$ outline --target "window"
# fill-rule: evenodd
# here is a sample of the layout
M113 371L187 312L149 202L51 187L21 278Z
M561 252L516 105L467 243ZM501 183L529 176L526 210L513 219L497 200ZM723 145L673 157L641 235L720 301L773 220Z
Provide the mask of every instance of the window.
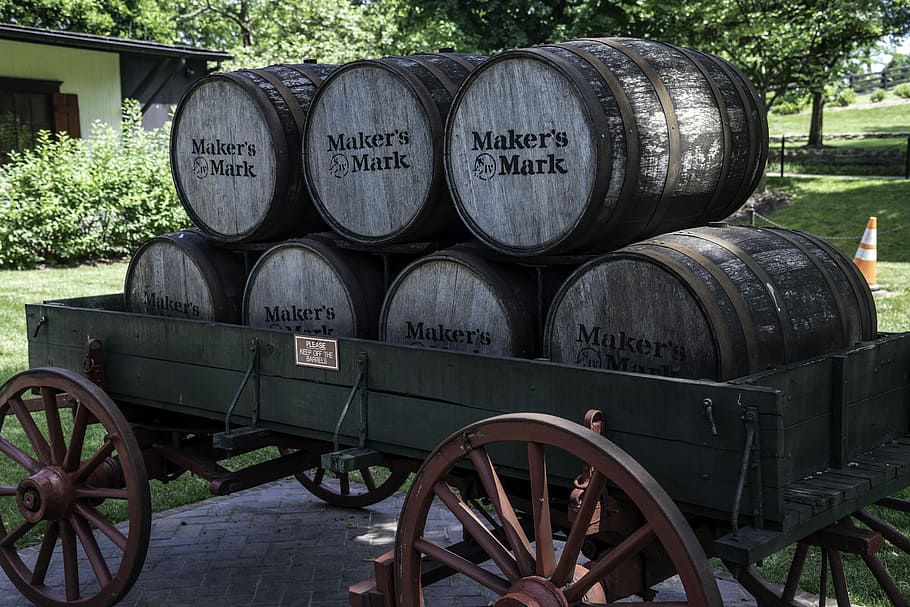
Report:
M77 98L73 95L58 93L61 82L23 79L0 78L0 163L6 160L11 150L22 150L33 146L38 132L43 129L54 132L67 131L71 136L80 137Z

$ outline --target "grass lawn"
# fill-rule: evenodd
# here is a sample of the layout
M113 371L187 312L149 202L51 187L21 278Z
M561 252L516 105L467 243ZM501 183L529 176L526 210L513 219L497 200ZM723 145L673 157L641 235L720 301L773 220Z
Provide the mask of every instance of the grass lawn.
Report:
M851 134L881 132L910 132L910 100L901 100L901 102L890 105L876 105L850 106L843 108L826 107L823 119L824 133ZM808 135L811 113L807 110L797 114L785 115L769 114L769 133L772 138L784 135Z
M0 385L16 372L28 367L24 304L49 300L118 292L122 292L127 265L126 261L81 266L73 268L60 268L25 271L0 270Z

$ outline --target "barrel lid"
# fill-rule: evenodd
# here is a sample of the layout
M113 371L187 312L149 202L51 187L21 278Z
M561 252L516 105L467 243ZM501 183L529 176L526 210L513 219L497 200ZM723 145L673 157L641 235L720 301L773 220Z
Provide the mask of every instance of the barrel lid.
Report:
M484 260L453 249L433 254L415 261L402 271L389 288L380 316L380 338L395 343L473 353L503 356L528 355L529 344L525 343L510 300L514 297L502 281Z
M233 321L224 304L223 290L216 273L205 256L203 239L193 231L184 231L155 237L143 243L130 260L125 279L125 295L127 311L166 317L208 321Z
M352 281L350 271L345 271L343 260L324 243L313 238L283 242L269 249L256 263L250 273L244 294L243 308L244 322L250 326L291 331L295 333L334 337L343 336L359 336L369 324L366 319L360 318L350 291L359 287Z
M624 250L597 258L579 269L568 279L554 299L545 328L545 349L551 360L586 367L678 377L716 379L718 372L718 355L712 327L701 303L692 293L687 281L655 259Z
M311 105L304 131L303 164L312 199L327 222L342 235L359 242L386 242L405 231L419 218L434 187L441 179L441 160L438 150L443 124L432 98L413 76L381 61L364 60L350 63L335 71L321 86Z
M196 83L181 100L174 118L171 136L171 167L180 199L194 223L213 237L231 239L251 232L265 220L280 183L286 180L286 169L280 159L288 154L280 123L273 113L264 110L268 103L264 93L242 76L232 73L210 75Z
M450 114L446 132L446 169L453 198L463 219L477 236L497 250L520 255L538 253L565 239L583 219L598 182L598 171L603 172L602 153L609 144L601 125L588 109L598 101L584 87L581 76L553 57L527 50L508 52L490 60L473 72L461 89Z

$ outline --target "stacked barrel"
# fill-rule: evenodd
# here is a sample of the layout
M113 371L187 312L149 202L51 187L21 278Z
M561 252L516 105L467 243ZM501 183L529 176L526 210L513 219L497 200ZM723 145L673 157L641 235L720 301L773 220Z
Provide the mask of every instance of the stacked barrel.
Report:
M204 238L229 257L231 248L245 248L248 270L237 308L246 324L300 333L377 338L396 343L502 356L546 357L557 362L623 371L724 380L843 348L876 335L872 298L852 263L820 239L796 232L713 226L745 203L762 177L769 147L764 106L750 83L729 63L712 55L643 39L613 38L580 40L509 51L489 59L446 52L351 62L343 66L280 66L212 76L191 88L175 114L171 162L180 197L201 234L162 237L147 248L199 248ZM195 310L176 295L158 306L157 288L131 286L128 276L127 295L136 309L156 313ZM223 261L218 270L196 270L200 275L226 281ZM143 285L154 285L148 271L130 269ZM249 250L265 251L252 265Z

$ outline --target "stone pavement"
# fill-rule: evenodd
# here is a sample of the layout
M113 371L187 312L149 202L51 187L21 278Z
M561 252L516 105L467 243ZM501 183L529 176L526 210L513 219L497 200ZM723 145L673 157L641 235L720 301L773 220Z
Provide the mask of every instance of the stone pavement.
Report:
M142 572L133 588L118 605L133 607L348 607L347 587L372 575L372 559L392 549L397 517L405 495L399 493L381 503L357 511L330 507L311 495L294 480L285 480L224 497L219 497L157 514L153 520L150 546ZM438 607L487 606L488 599L477 594L473 584L454 585L442 582L428 588L428 603ZM717 573L726 606L753 607L756 603L728 575ZM431 513L427 534L460 536L460 524L447 512L440 508ZM0 570L0 607L30 606ZM659 588L659 600L670 600L681 593L670 581Z

